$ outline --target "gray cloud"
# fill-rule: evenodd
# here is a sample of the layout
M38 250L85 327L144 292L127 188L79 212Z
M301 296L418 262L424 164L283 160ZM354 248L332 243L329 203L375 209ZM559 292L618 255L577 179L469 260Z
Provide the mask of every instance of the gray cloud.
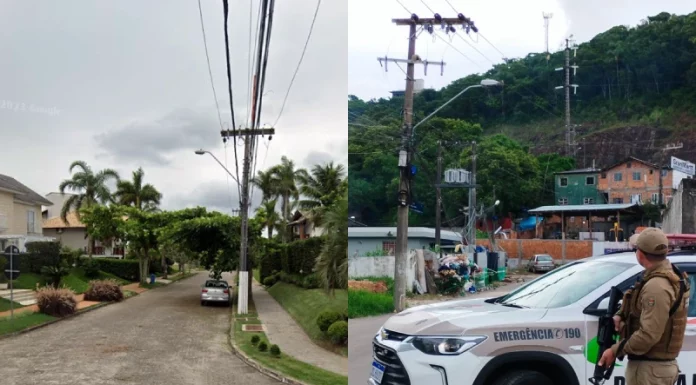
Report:
M337 161L333 155L327 152L317 151L310 151L304 160L303 164L307 165L307 167L311 167L318 164L321 165L332 161L335 162Z
M168 165L171 161L170 154L174 151L193 148L197 146L208 147L218 144L221 140L219 133L219 125L213 114L205 114L188 109L178 109L157 120L136 122L127 125L121 128L96 135L95 140L103 152L117 162L140 163L147 163L159 166Z
M111 167L126 175L141 165L145 169L147 183L155 185L164 195L163 206L166 210L199 203L230 207L225 196L227 175L210 156L195 156L192 151L201 147L212 152L232 170L234 159L233 148L223 145L204 49L197 3L189 0L127 0L101 3L85 0L41 1L3 0L0 20L3 30L0 41L8 60L0 60L0 99L61 110L53 116L39 111L16 111L0 107L0 131L5 159L17 160L3 163L1 173L11 175L43 195L56 189L61 180L68 178L67 165L80 158L96 170ZM270 146L259 145L258 170L278 163L284 154L300 165L312 151L341 154L339 143L347 143L345 100L347 89L347 37L346 0L322 2L311 40ZM276 2L261 124L274 124L305 42L316 2ZM259 0L230 4L230 48L236 125L246 125L249 90L249 9L256 15ZM230 126L221 1L201 1L214 85L224 127Z
M167 198L164 204L165 208L177 208L201 206L206 208L224 213L230 213L232 208L236 209L240 208L238 191L234 182L230 181L229 186L225 181L203 182L186 193L179 193ZM261 199L260 192L255 191L251 203L250 214L253 214L255 208L259 206Z

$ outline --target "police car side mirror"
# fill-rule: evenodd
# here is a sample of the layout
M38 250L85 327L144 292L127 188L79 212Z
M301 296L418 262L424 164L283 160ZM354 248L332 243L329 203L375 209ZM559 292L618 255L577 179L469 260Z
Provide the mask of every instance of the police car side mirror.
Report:
M597 312L601 312L603 313L607 311L608 309L609 302L610 298L609 297L605 297L607 298L602 299L596 308ZM622 301L619 301L619 308L621 305Z
M598 305L596 310L606 312L608 308L609 302L609 297L605 297L607 298L602 299Z

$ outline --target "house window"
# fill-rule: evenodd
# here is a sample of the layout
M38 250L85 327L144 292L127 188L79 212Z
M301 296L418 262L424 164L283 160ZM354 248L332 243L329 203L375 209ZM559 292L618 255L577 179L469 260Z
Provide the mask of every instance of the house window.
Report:
M633 163L629 162L627 164L627 168L631 168L632 164Z
M34 211L27 211L27 233L34 233L36 232L35 223L35 215Z
M583 204L587 205L589 204L593 204L595 203L595 199L593 198L587 198L587 197L583 199Z
M394 256L395 254L395 241L383 241L382 245L384 254L390 256Z
M595 185L595 177L593 176L589 176L591 177L586 177L586 185Z
M562 177L560 180L559 185L562 187L568 186L568 178Z
M623 198L614 198L613 201L614 204L623 204Z
M654 172L654 170L650 169L649 172L649 173L651 176Z
M641 194L632 194L631 197L631 203L633 204L637 204L641 202Z
M560 206L561 205L568 205L568 199L566 198L560 198L558 202Z
M608 173L605 172L601 173L601 177L602 179L606 179L607 178L607 174Z
M662 177L666 177L668 173L668 171L666 170L661 170L661 173Z
M614 181L622 181L622 173L618 172L619 173L614 173Z
M639 172L633 172L633 180L636 181L640 181L641 179L641 173Z
M659 201L659 193L652 193L651 200L651 201L653 204L657 204Z

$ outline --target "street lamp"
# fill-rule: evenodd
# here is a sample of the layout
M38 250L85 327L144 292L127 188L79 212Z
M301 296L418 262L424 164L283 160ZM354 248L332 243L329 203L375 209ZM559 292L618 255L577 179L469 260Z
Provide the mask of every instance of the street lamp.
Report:
M248 298L249 294L247 286L248 282L245 278L245 275L242 275L239 280L238 295L238 303L248 303ZM208 154L212 156L217 162L229 175L233 180L239 184L238 180L211 152L201 149L195 151L195 154L200 155ZM240 264L242 268L240 270L244 270L248 264L246 258L248 258L247 254L243 251L241 251L240 254L243 259ZM243 233L240 235L244 238L246 235L246 230L243 225L241 231ZM241 305L238 312L241 314L246 314L245 311L243 312ZM245 274L247 271L242 271L241 274ZM242 207L242 209L246 210L246 207Z
M212 156L217 162L229 175L233 180L239 184L239 182L237 178L221 163L215 155L208 151L201 149L195 151L195 154L200 155L208 154Z
M412 128L413 135L415 135L415 129L422 124L428 120L442 109L448 105L453 101L466 92L470 89L475 88L490 87L497 86L501 86L504 84L499 81L491 79L482 79L480 84L468 86L463 90L454 96L445 103L439 107L434 111L419 122Z

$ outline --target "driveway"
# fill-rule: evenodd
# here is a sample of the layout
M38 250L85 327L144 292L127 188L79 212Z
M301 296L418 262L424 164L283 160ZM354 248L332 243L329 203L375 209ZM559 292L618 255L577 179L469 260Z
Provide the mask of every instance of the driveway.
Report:
M279 383L249 367L230 352L227 342L227 335L230 323L229 308L201 306L199 301L200 285L207 279L207 273L199 273L197 276L141 294L124 302L112 305L21 335L0 341L0 376L3 385L22 385L117 384L121 385L138 384L168 385L179 384L206 385L228 384L239 385L262 385ZM230 275L224 278L232 282Z
M369 378L372 361L372 339L386 321L392 314L354 319L349 319L349 385L366 385ZM501 296L522 285L524 283L510 283L494 291L483 292L468 296L461 299L469 299ZM443 302L435 300L423 301L414 300L408 303L413 302L413 306L430 303Z

